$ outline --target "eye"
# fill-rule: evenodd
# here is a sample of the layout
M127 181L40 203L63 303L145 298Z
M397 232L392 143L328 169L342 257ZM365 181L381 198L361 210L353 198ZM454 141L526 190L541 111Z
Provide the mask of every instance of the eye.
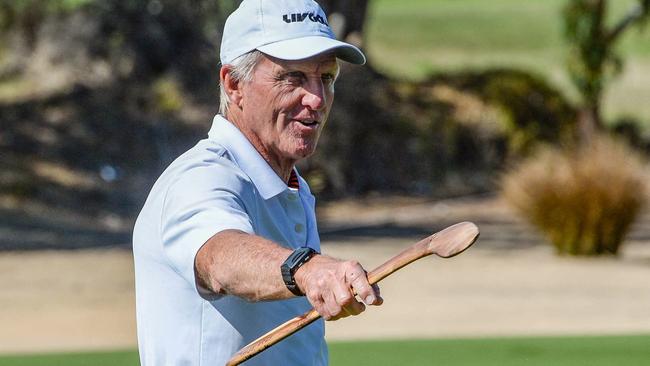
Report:
M299 71L294 71L292 72L288 72L284 75L284 79L290 83L295 85L299 85L302 84L306 77L304 73Z
M321 76L321 78L324 84L329 85L334 83L335 79L335 75L330 73L326 73Z

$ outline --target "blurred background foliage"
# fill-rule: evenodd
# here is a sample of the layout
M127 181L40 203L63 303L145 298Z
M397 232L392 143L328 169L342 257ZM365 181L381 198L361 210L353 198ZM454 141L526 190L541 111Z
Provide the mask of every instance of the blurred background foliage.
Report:
M15 245L25 248L98 245L128 239L132 221L157 175L178 155L205 135L212 117L218 109L217 91L219 38L226 17L239 1L103 0L0 0L0 214L21 216L64 235L79 233L73 240L53 243L41 240L0 240L0 247ZM584 59L576 52L588 42L590 33L578 32L583 21L572 6L592 1L551 0L542 2L421 0L397 1L384 0L336 1L321 1L340 37L364 47L369 57L369 65L362 67L345 66L337 86L337 100L319 151L300 167L321 199L332 199L378 192L443 197L498 190L500 175L514 163L535 153L538 142L559 146L573 146L578 139L578 117L586 99L578 71L567 72L567 61L576 66ZM604 54L604 65L613 62L621 72L617 80L606 74L608 89L599 86L603 128L619 131L644 150L650 119L650 37L647 32L625 32ZM600 22L611 29L638 3L647 7L648 1L607 1L608 10Z
M617 254L627 232L645 203L647 174L643 159L625 143L602 135L596 135L588 145L562 149L545 146L533 156L523 161L517 168L505 175L503 185L504 197L520 214L546 235L558 254L583 255Z
M614 20L612 25L608 25L608 0L573 0L568 2L564 9L565 27L565 33L570 45L570 56L568 62L568 69L572 80L581 95L580 108L580 114L578 120L582 142L590 139L595 130L602 130L601 104L605 87L612 78L620 73L623 66L623 61L616 47L621 37L629 28L639 24L644 25L650 17L650 0L639 0L637 6L631 6L626 14Z
M612 78L621 72L623 61L616 46L623 34L636 25L644 25L650 17L650 1L640 0L631 6L625 14L617 18L607 18L610 10L607 0L570 0L563 10L565 32L570 49L568 63L569 74L581 97L578 106L575 135L578 140L572 145L557 147L547 147L505 175L503 183L503 191L505 196L521 215L543 232L555 246L558 253L580 255L616 254L628 231L647 198L645 183L647 177L643 160L624 142L615 140L604 131L602 112L603 95Z

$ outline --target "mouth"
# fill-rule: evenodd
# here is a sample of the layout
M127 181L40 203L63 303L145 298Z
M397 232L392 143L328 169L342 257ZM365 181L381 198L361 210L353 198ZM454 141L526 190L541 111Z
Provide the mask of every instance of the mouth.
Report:
M306 119L302 120L293 120L307 127L317 127L320 122L316 120L310 119Z

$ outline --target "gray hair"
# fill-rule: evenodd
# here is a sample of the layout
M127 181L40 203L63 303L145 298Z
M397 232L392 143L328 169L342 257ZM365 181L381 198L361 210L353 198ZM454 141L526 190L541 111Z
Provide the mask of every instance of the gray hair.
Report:
M231 68L229 72L231 77L236 81L242 81L247 82L252 80L254 67L261 61L263 54L256 49L238 57L229 64ZM219 112L222 116L226 117L229 110L229 98L222 83L220 83L220 99Z

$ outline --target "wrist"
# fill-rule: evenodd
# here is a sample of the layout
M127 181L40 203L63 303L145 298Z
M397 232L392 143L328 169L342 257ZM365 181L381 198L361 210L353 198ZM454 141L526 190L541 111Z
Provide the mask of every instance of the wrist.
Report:
M312 274L314 268L317 268L324 258L327 258L323 254L317 253L306 263L302 266L294 273L294 277L295 281L301 292L306 294L307 287L306 284L309 280L310 274Z
M300 280L296 279L296 275L302 267L310 261L318 252L311 248L307 247L301 247L293 251L287 258L281 266L281 275L284 283L288 290L297 296L303 296L304 294L303 287L299 285Z

